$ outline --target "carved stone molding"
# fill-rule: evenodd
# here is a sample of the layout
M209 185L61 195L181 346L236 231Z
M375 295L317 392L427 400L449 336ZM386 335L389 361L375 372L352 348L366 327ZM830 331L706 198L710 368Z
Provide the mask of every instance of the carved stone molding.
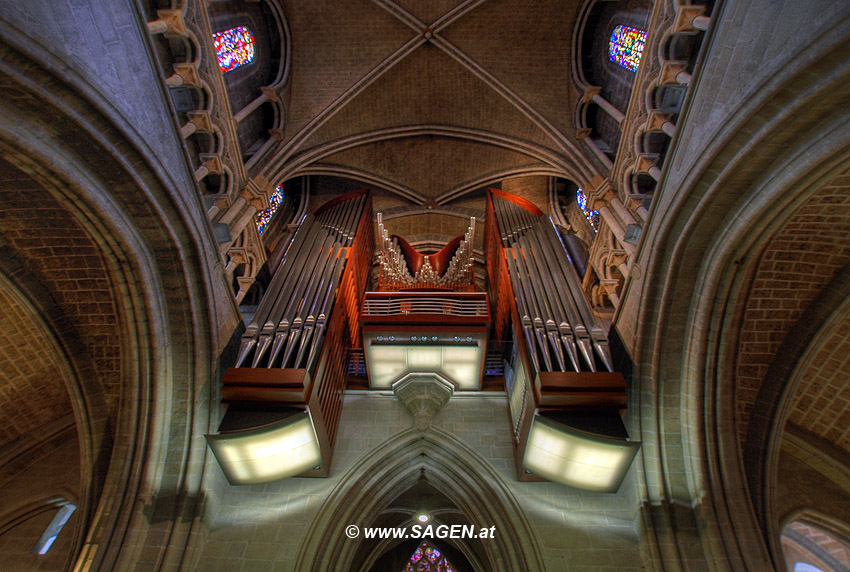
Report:
M404 404L408 410L414 417L415 427L420 431L425 431L430 427L433 418L448 402L455 390L454 384L437 372L411 372L402 377L392 385L393 392Z

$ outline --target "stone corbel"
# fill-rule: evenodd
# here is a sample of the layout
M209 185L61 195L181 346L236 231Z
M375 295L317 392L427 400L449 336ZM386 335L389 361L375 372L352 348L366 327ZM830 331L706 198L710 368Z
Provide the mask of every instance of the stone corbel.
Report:
M217 154L200 154L199 157L202 162L201 166L195 171L195 177L196 181L200 181L210 174L219 174L223 173L223 167L221 159L221 155L216 153Z
M657 156L650 154L639 154L635 167L635 171L639 173L647 173L658 182L661 177L661 170L656 164Z
M448 402L455 390L455 386L438 372L414 372L406 373L401 379L392 384L393 393L400 399L414 418L415 427L420 431L425 431L430 428L433 418Z
M169 10L163 9L157 11L157 15L158 19L147 23L148 29L151 34L161 34L188 37L188 30L185 24L182 11L180 10Z
M582 103L589 103L593 101L594 96L601 95L601 87L595 86L586 86L584 93L582 97Z
M598 175L596 175L584 190L588 200L587 201L588 208L592 210L599 210L603 207L608 205L613 198L617 196L609 180Z
M196 63L173 63L174 73L165 80L167 85L171 87L187 86L192 87L201 87L201 81Z
M690 85L691 76L686 70L686 63L684 62L670 60L666 60L662 63L659 81L659 85Z
M181 134L184 139L197 132L206 133L211 133L213 130L211 118L209 112L205 110L200 111L191 111L186 113L189 120L181 129Z
M260 89L261 93L265 95L267 100L273 102L278 102L278 96L277 92L275 88L270 86L261 86Z
M584 127L586 128L580 128L576 130L576 135L577 139L581 140L585 140L586 139L590 136L592 129L590 128Z
M692 32L695 30L706 30L710 22L710 18L703 15L704 11L704 6L696 5L680 5L677 9L673 27L674 33L683 33Z

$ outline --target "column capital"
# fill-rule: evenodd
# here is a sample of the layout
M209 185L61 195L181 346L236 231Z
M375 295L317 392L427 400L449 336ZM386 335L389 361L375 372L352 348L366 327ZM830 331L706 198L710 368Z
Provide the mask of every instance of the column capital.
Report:
M601 87L597 86L585 86L584 93L582 97L582 103L590 103L596 95L601 95Z
M659 80L659 85L679 85L681 82L676 78L680 73L686 71L686 64L683 62L671 60L666 60L662 62Z
M157 20L151 21L147 23L148 29L151 34L156 34L161 33L166 35L170 35L188 37L188 30L185 24L182 11L169 9L161 9L157 11Z
M196 63L173 63L174 73L166 79L166 83L170 86L175 87L180 86L201 87L201 82L200 77Z
M704 13L704 6L696 5L679 5L676 10L675 20L672 29L674 33L689 32L699 29L694 26L694 21Z
M615 199L617 195L609 179L596 175L584 190L587 197L588 208L592 210L599 210L604 207L610 205L611 201Z
M202 166L206 168L210 174L219 174L223 173L223 166L220 154L216 153L212 154L203 154L203 153L198 155L202 162Z
M661 112L657 110L650 110L649 117L647 123L647 131L663 131L663 125L670 121L670 116Z
M277 92L275 88L270 86L262 86L260 88L261 92L269 101L276 102L278 101L278 96Z
M248 179L239 196L244 199L247 204L253 207L257 210L261 210L267 207L270 193L265 193L254 180Z
M213 129L211 117L209 111L205 110L187 111L187 116L190 122L195 125L197 131L205 133L211 133Z
M643 153L638 155L638 159L635 165L635 172L640 173L646 173L648 174L653 167L656 167L656 157L648 154Z

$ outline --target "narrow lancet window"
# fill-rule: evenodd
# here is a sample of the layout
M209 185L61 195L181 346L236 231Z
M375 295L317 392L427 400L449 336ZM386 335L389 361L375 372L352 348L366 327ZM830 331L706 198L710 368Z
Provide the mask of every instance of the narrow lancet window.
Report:
M633 72L637 71L643 52L648 32L626 26L621 25L614 28L611 34L609 45L609 57L611 61Z
M274 215L282 203L283 199L283 186L279 185L275 189L270 198L270 207L259 212L256 216L256 223L259 234L262 235Z
M225 73L252 62L255 55L255 39L253 33L246 27L240 26L212 34L221 72Z
M32 550L32 554L43 555L47 553L55 541L61 531L76 509L76 506L70 503L66 503L59 508L56 514Z
M576 200L579 207L591 226L596 233L599 229L599 223L600 213L596 210L589 210L587 207L587 198L582 189L578 189L576 193Z

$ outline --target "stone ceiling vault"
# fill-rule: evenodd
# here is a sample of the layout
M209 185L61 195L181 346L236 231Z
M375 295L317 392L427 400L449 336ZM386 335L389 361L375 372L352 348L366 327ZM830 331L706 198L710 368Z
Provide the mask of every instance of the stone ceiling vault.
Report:
M596 173L592 164L579 149L575 135L574 112L579 93L572 79L569 53L579 5L554 7L546 2L472 0L448 2L374 0L370 2L333 2L287 3L286 8L292 41L291 74L286 96L286 120L281 143L270 158L264 159L263 176L270 181L281 181L306 173L347 176L384 187L413 204L447 203L464 194L505 178L531 174L557 174L585 183ZM451 154L456 168L448 169L440 154ZM523 19L513 17L521 10Z

